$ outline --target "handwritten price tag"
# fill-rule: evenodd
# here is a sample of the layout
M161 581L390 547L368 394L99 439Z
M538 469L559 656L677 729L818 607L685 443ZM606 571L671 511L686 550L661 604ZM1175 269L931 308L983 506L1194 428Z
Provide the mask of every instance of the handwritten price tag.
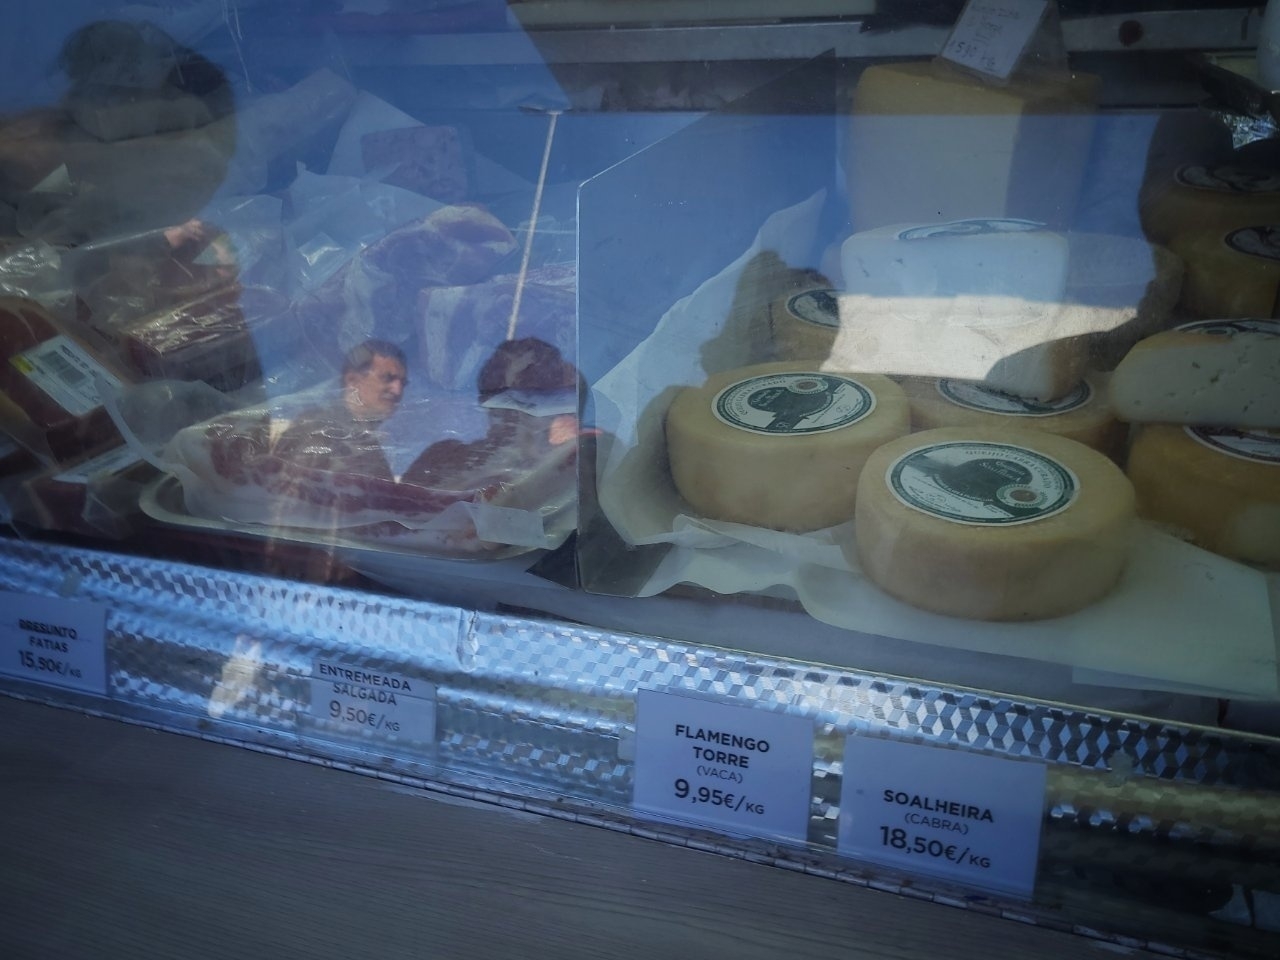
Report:
M1043 810L1046 774L1045 765L918 744L856 736L846 739L838 840L840 854L893 867L905 872L937 876L960 884L1030 899L1033 891Z
M665 818L697 822L740 835L777 837L797 841L806 840L812 787L813 726L809 720L726 703L655 691L639 692L636 734L634 805L639 809Z
M970 0L963 10L940 56L959 65L1003 80L1009 77L1027 48L1050 7L1050 0Z
M24 680L102 695L106 694L105 608L91 602L55 599L0 591L0 663L0 672Z
M435 734L435 688L424 681L388 672L355 667L319 660L314 663L311 681L311 710L313 722L327 731L350 737L367 737L422 744L433 743Z

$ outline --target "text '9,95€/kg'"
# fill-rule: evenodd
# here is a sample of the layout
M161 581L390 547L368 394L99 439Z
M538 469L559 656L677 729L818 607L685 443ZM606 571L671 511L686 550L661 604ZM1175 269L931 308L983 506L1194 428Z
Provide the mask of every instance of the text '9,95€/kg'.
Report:
M685 695L646 690L639 693L637 710L634 807L659 818L706 825L733 834L803 841L807 834L812 782L813 727L809 719Z

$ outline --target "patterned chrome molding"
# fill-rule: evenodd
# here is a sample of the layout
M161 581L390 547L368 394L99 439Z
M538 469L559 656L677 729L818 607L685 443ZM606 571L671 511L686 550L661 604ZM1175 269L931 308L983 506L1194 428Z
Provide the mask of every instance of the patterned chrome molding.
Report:
M1280 741L1099 713L680 643L146 559L21 541L0 541L0 589L94 601L107 607L108 699L0 679L0 689L20 696L285 753L290 756L433 784L439 789L482 791L577 818L596 816L644 836L652 827L630 811L635 695L642 687L687 691L813 719L816 739L809 844L789 851L721 838L713 843L751 859L784 860L821 875L867 877L835 855L843 741L849 735L889 736L1046 762L1049 774L1038 896L1063 904L1069 891L1099 883L1097 877L1186 875L1215 889L1242 887L1280 898ZM336 739L310 716L310 679L315 659L393 672L436 686L436 736L431 744L403 745L370 735Z

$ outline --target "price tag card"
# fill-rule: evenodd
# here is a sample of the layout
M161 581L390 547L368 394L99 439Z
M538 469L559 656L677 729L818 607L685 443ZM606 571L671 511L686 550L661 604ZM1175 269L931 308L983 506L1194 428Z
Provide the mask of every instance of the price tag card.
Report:
M1008 78L1024 53L1049 9L1049 0L969 0L956 23L941 53L941 57L962 66L1003 80Z
M92 602L43 597L0 591L0 658L0 673L24 680L67 688L100 695L106 695L105 608Z
M311 710L313 722L328 732L350 737L366 738L372 736L408 743L429 744L435 739L436 705L434 685L421 680L383 671L318 660L314 663L311 681Z
M843 855L919 874L933 875L968 886L1030 899L1034 888L1047 771L1043 764L911 743L855 736L846 739L837 850Z
M697 822L736 834L806 840L812 792L813 724L809 719L660 691L640 691L637 706L634 799L635 808L663 818Z

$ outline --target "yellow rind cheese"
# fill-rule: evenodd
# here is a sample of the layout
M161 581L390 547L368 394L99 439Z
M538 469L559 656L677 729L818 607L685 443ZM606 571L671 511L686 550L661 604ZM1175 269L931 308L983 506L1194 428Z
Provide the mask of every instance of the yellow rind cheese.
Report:
M1058 617L1074 612L1104 597L1118 583L1128 558L1134 518L1134 492L1123 472L1102 454L1069 439L1035 431L993 430L961 427L925 431L888 443L869 458L860 479L853 535L841 544L847 559L888 594L921 609L955 617L994 621L1019 621ZM987 481L1013 504L1025 496L1031 504L1011 512L1020 522L1001 520L974 523L972 517L1000 517L1004 502L956 495L956 491L978 490ZM1030 480L1023 482L1019 464L1031 464ZM942 514L949 510L972 519L963 523Z
M1280 310L1280 220L1276 223L1243 227L1228 232L1199 230L1185 234L1170 241L1170 248L1186 262L1186 273L1183 287L1182 306L1189 315L1202 318L1274 317Z
M1126 470L1136 489L1140 515L1207 550L1229 558L1274 568L1280 567L1280 433L1155 424L1143 427L1131 446ZM1252 450L1256 456L1239 455Z
M775 355L779 360L824 360L829 356L839 328L838 292L825 283L792 291L774 301L770 306L769 316Z
M1234 229L1262 222L1280 221L1280 176L1268 169L1237 163L1216 165L1183 165L1163 182L1150 186L1144 193L1139 202L1140 219L1147 237L1153 242L1167 244L1193 233L1224 234Z
M882 376L822 373L805 364L785 361L751 366L715 374L704 385L680 390L668 410L665 423L667 452L673 483L696 515L785 531L812 531L852 519L858 478L864 462L877 447L909 431L908 400L896 383ZM795 400L815 411L784 430L802 409Z
M1090 447L1114 459L1121 452L1127 431L1110 410L1103 375L1095 374L1080 382L1076 389L1057 401L1043 402L1029 400L962 381L911 378L901 382L910 402L913 431L921 431L949 427L968 427L992 430L1037 430L1065 437Z

